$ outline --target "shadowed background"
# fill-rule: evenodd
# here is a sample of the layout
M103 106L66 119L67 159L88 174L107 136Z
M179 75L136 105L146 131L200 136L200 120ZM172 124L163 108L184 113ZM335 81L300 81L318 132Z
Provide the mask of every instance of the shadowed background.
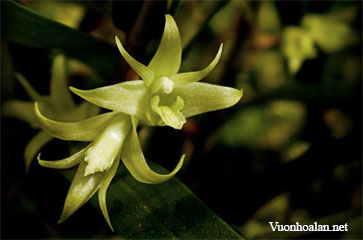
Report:
M201 201L245 238L308 239L362 239L362 38L362 4L357 1L292 1L220 1L135 1L84 1L50 2L21 0L19 3L45 17L91 35L109 43L104 49L94 49L88 45L65 49L34 46L24 33L24 40L17 40L6 27L18 20L2 11L1 68L1 100L18 99L29 101L29 97L14 77L14 72L21 72L38 92L48 96L51 64L54 54L61 52L89 65L100 77L95 78L82 74L70 75L70 85L80 88L89 89L137 78L115 49L114 36L118 35L125 43L130 55L147 64L155 51L163 31L165 13L172 13L178 25L184 49L182 71L198 70L206 66L216 54L220 42L225 43L221 61L213 72L202 81L244 89L244 96L236 106L189 119L180 132L167 127L151 128L140 128L139 134L146 158L170 170L174 167L182 152L187 155L185 165L177 176ZM102 217L89 203L63 224L56 225L70 183L55 170L40 167L34 160L28 175L25 175L23 149L36 131L20 120L4 117L1 121L1 192L2 238L106 238L119 236L110 232ZM316 221L320 224L348 224L349 232L271 232L270 221L286 224L309 224ZM68 149L79 145L58 140L53 140L41 150L45 159L56 159L68 156ZM44 37L56 45L73 44L84 40L47 34L45 25ZM38 25L33 25L29 32L37 31ZM74 95L75 102L81 100Z

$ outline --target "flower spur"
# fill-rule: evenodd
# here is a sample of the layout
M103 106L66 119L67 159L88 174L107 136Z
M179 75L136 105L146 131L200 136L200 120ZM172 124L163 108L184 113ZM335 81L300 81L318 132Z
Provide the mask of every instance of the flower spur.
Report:
M199 71L182 73L178 73L181 64L182 50L181 42L177 26L172 16L165 14L166 22L160 45L148 66L143 65L128 54L116 36L116 43L122 56L133 69L143 80L128 81L113 85L90 90L82 90L71 87L70 90L84 99L101 107L115 111L118 111L135 117L143 123L152 126L156 125L161 126L167 125L176 129L181 129L187 118L202 113L230 107L238 102L242 96L243 92L233 88L197 82L209 74L215 67L221 58L223 45L221 44L217 54L211 63L205 68Z

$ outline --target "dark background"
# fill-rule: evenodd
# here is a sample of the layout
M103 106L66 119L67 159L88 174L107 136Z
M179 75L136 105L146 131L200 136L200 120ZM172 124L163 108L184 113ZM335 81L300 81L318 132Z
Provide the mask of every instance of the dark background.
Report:
M182 152L187 154L186 164L178 176L207 206L246 238L340 238L362 239L362 78L361 71L362 61L361 27L362 21L361 2L325 1L285 1L269 2L267 13L261 10L267 2L173 2L169 9L180 27L182 40L190 38L184 45L182 70L187 71L202 69L213 57L221 41L225 44L222 61L204 81L244 89L244 97L237 105L229 109L208 113L188 120L182 131L176 131L168 127L143 128L140 137L146 157L170 170L174 167ZM34 161L28 175L25 175L23 153L24 146L38 130L32 129L24 122L11 118L1 118L1 234L3 238L93 238L112 237L102 218L88 203L63 224L56 225L70 183L60 174L53 170L41 167ZM61 18L62 4L71 4L70 8L80 8L84 11L77 27L81 31L93 34L113 44L114 35L123 32L132 55L143 62L148 62L155 50L164 25L164 15L167 10L165 1L151 2L147 25L139 35L132 35L134 24L144 2L103 1L99 2L74 2L60 3L20 1L24 5L59 22ZM282 33L287 26L300 26L302 19L308 14L327 14L349 8L356 9L354 17L347 23L358 39L354 42L329 53L317 46L316 57L305 60L296 74L289 73L287 60L282 51ZM28 47L1 39L2 79L9 79L4 76L5 63L11 62L12 69L23 74L42 95L48 95L51 60L55 51ZM268 221L291 222L325 222L330 225L349 223L349 232L286 233L272 234ZM11 78L6 82L2 81L1 100L15 99L30 100L18 82ZM69 144L59 140L52 140L41 153L54 159L67 156ZM110 79L102 79L108 84L130 79L129 69L121 59ZM103 85L83 76L73 75L70 80L72 86L87 88ZM271 12L279 18L279 26L269 26ZM200 24L192 24L199 19L205 20Z

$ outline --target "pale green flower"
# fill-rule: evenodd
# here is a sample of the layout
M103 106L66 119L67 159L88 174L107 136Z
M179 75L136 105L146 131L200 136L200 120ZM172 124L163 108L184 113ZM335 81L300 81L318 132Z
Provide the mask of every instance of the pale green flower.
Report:
M72 99L72 98L68 89L68 83L64 56L58 54L54 60L51 71L50 92L50 96L41 96L29 83L21 74L17 73L15 75L18 81L19 81L33 101L9 100L2 105L2 115L4 116L17 118L28 123L32 128L40 128L39 123L34 114L34 103L35 102L39 102L39 106L48 116L61 121L76 121L99 114L99 108L87 102L83 102L77 106ZM28 172L31 163L35 156L44 145L50 141L53 137L41 130L29 141L26 147L24 153L26 171Z
M178 73L181 64L182 50L181 42L177 26L172 16L167 14L164 32L159 48L150 62L148 66L143 65L128 54L116 36L116 42L121 54L127 62L143 80L130 81L91 90L81 90L70 87L71 91L88 101L104 108L125 113L135 117L147 125L157 125L162 126L167 125L177 129L181 129L187 118L202 113L230 107L238 102L242 96L242 91L232 88L197 82L209 74L215 67L219 61L222 53L222 43L214 60L203 70L194 72Z
M99 203L104 216L111 229L113 229L108 215L106 204L106 191L111 181L114 176L121 158L126 167L134 178L142 183L155 184L165 182L175 175L180 169L184 160L184 154L181 158L177 166L171 173L164 175L153 172L148 166L140 146L136 130L137 123L136 119L120 112L111 112L99 115L88 119L73 123L66 123L54 121L42 115L36 102L35 107L35 114L40 123L41 127L51 136L64 140L92 142L88 146L70 157L56 161L45 161L40 159L40 155L38 155L39 164L45 167L60 169L69 168L79 164L79 166L67 195L63 211L59 222L63 222L91 198L98 191Z
M184 154L181 158L177 166L170 174L164 175L153 172L148 166L141 149L136 130L138 121L151 125L167 125L177 129L181 129L187 117L210 111L229 107L238 102L242 95L242 91L236 89L203 83L196 83L214 69L222 54L222 45L213 61L204 69L198 72L178 73L180 67L182 51L179 34L175 21L170 15L166 15L166 25L159 49L147 67L135 60L126 52L117 37L116 42L122 55L143 80L126 82L89 91L84 91L73 88L71 90L88 101L102 107L113 110L114 111L74 123L67 123L54 121L42 115L37 104L35 104L35 110L36 116L41 126L49 135L65 140L91 142L87 147L68 158L56 161L43 161L38 155L38 161L42 166L54 168L67 168L80 164L67 196L60 222L65 220L91 198L94 193L99 189L99 203L104 216L107 222L112 229L106 206L106 191L117 169L120 159L135 179L143 183L154 184L165 182L176 174L183 164Z
M290 26L285 28L282 34L281 46L282 52L286 57L288 61L288 67L289 71L293 74L297 73L306 59L311 59L317 57L317 51L314 45L314 41L313 40L307 31L302 28L293 26Z

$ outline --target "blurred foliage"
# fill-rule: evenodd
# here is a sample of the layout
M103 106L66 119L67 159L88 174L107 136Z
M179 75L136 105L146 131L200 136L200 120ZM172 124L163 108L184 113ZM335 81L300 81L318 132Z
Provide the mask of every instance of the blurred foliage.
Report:
M173 15L180 29L184 51L182 69L195 70L205 67L214 56L220 43L224 42L224 51L220 63L205 81L244 89L244 97L238 105L230 109L211 113L190 119L181 131L164 128L140 128L140 140L147 158L171 170L182 151L188 155L179 178L203 203L247 239L362 239L362 2L353 1L165 1L154 3L141 2L95 1L38 2L23 0L17 2L1 2L2 19L1 89L2 101L14 98L27 101L26 94L14 77L14 71L22 73L42 95L48 95L51 60L54 53L62 52L69 58L81 61L100 74L101 79L71 59L70 67L79 72L71 76L70 85L86 89L138 78L121 60L113 43L115 34L125 41L127 50L142 62L147 62L154 53L162 30L157 23L149 28L143 27L153 22L152 15L161 17L166 11ZM114 238L139 236L137 230L123 236L111 234L94 204L88 204L64 224L56 224L69 183L57 172L42 168L34 162L28 175L24 176L23 149L35 131L20 121L3 117L1 134L2 192L2 238ZM277 221L283 224L293 223L348 224L349 232L272 232L268 221ZM182 228L181 232L196 231L194 227L181 225L199 214L192 203L181 210L184 214L176 215L170 211L161 212L171 221L165 225ZM49 143L42 151L47 158L57 159L66 156L68 151L82 147L77 143L66 144L56 140ZM164 194L164 185L144 188L150 195L144 201L152 201L154 194ZM120 220L127 207L123 204L111 204ZM119 190L117 182L110 187L117 190L111 199L117 199L118 191L127 193L130 189ZM137 226L137 220L119 227ZM202 205L194 196L192 202ZM15 5L23 12L18 14ZM201 224L200 232L206 231ZM125 177L122 173L117 181Z

